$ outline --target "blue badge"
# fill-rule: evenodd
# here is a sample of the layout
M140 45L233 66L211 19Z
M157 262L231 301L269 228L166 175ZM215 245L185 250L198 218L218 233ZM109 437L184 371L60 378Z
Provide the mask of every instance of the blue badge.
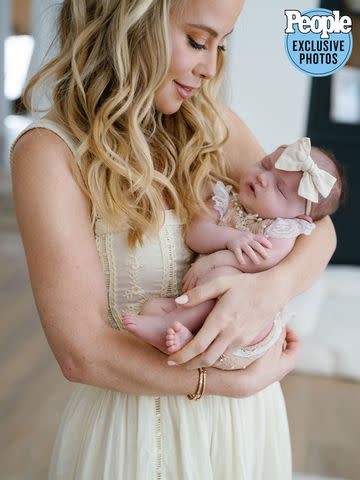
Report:
M285 50L292 64L299 70L307 75L318 77L331 75L344 66L348 60L352 52L353 40L351 31L352 25L352 19L348 16L340 16L340 12L336 10L332 11L327 9L319 8L308 10L302 13L297 10L285 10L286 27L285 30Z

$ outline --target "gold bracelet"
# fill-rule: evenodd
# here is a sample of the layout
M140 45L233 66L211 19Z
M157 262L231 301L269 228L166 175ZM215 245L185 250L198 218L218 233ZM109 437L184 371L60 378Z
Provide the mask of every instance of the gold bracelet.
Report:
M206 379L207 371L205 367L200 367L199 369L198 367L199 374L199 378L196 392L193 394L187 394L187 397L191 400L199 400L202 396L205 390L206 384Z

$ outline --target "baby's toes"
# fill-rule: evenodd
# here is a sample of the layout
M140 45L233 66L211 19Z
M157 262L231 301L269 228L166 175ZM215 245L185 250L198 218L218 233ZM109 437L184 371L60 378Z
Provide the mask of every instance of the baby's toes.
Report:
M172 324L172 328L175 332L173 333L176 333L180 331L184 325L179 322L180 321L176 321Z
M171 327L169 327L166 331L166 338L171 337L169 336L174 336L175 334L175 332L173 328Z
M175 343L174 345L167 347L167 349L170 354L175 353L178 351L178 348Z

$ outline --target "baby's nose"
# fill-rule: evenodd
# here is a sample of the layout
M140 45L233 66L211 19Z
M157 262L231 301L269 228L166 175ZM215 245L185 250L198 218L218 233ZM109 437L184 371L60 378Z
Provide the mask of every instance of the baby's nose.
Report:
M267 182L266 175L263 173L259 173L256 178L258 183L263 187L265 187L267 186Z

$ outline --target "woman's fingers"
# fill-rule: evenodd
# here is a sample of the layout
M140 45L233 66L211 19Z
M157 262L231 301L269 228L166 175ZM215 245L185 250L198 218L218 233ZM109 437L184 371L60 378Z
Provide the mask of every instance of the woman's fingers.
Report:
M182 349L168 357L168 361L174 361L178 364L182 364L188 362L186 366L188 369L197 368L201 366L207 366L200 362L204 362L204 358L201 354L206 351L209 346L217 336L219 332L219 330L215 323L206 322L206 327L204 328L205 323L190 342L185 345ZM213 352L212 356L216 355L216 351L220 350L218 345L216 348L215 355ZM217 359L225 349L225 347L218 355Z
M191 355L189 351L189 357L186 351L184 358L188 358L183 362L181 359L178 363L183 363L187 362L185 368L189 370L213 365L218 360L220 356L227 348L231 341L225 334L225 332L218 334L217 330L213 333L218 336L211 342L209 342L209 328L206 331L206 340L202 340L200 334L199 338L200 338L199 342L208 343L209 346L207 348L203 353L200 353L194 357L193 356L197 350L197 346L194 340L201 331L201 329L191 341L194 342L194 346Z
M224 317L223 308L221 308L222 299L220 299L207 317L205 321L200 329L188 344L185 345L182 349L168 357L168 360L172 360L179 364L189 362L186 366L194 369L194 365L203 366L213 364L232 342L234 339L233 329L227 331L226 322L223 321ZM190 365L190 359L194 361ZM195 291L198 287L192 290ZM229 275L229 278L233 276Z
M293 329L286 325L286 335L285 339L286 343L286 348L284 352L284 354L291 355L297 355L299 352L301 344L300 337L295 333Z
M286 347L282 353L281 360L282 367L283 369L282 378L289 373L293 369L295 365L296 359L300 351L301 344L300 339L293 330L286 326L286 339L285 337Z
M197 305L205 301L216 298L223 294L230 288L231 284L231 279L232 275L225 276L225 275L216 278L189 290L186 294L176 298L175 300L177 304L186 307Z
M196 283L196 276L193 272L189 272L191 273L187 276L184 286L183 291L187 291L194 287L194 286Z
M192 289L195 286L196 282L196 277L193 275L190 280L188 286L188 290Z

